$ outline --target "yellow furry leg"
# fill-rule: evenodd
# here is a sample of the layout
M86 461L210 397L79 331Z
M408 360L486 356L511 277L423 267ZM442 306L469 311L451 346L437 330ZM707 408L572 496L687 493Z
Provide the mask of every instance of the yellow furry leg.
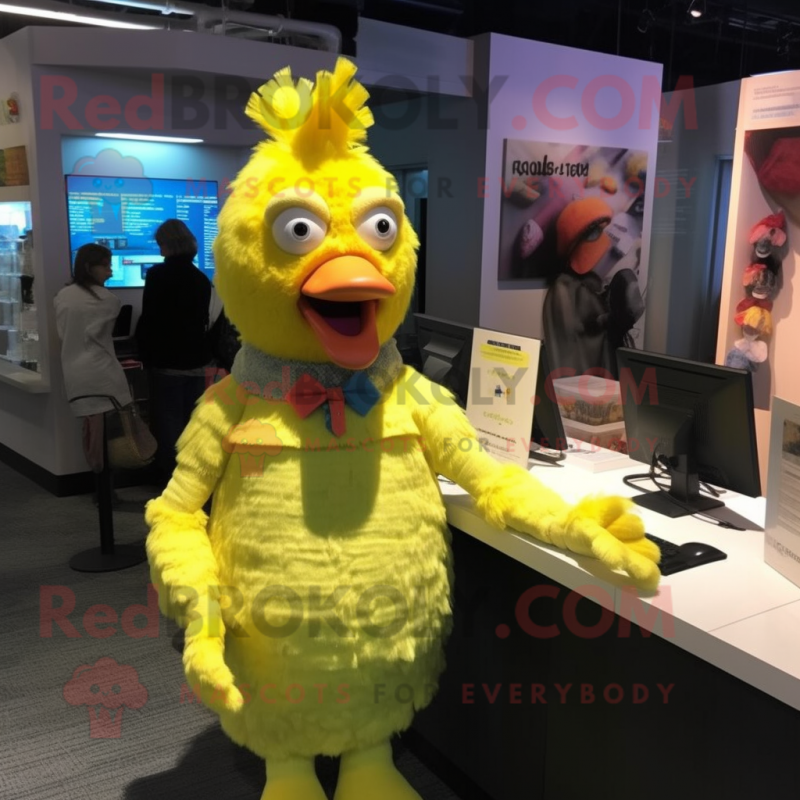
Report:
M313 758L296 758L282 761L269 760L267 764L267 784L260 800L326 800L326 795L317 778Z
M391 747L388 741L371 748L345 753L342 757L337 788L333 800L421 800L420 796L408 783L395 767L393 761Z

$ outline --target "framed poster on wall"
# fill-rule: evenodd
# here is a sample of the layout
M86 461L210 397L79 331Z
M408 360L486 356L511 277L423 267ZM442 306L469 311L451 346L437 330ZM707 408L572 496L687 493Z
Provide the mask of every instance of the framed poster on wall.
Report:
M616 378L615 348L635 345L642 339L647 259L642 260L648 156L644 151L621 148L539 142L507 139L504 144L497 284L513 289L521 281L541 280L548 288L543 315L544 336L554 369L572 369L581 374L589 370L599 370Z
M647 177L647 154L640 150L535 142L507 139L504 145L500 248L498 263L498 281L506 281L548 278L573 261L583 273L592 269L600 275L608 274L623 259L630 264L636 257L635 249L642 236L645 184Z

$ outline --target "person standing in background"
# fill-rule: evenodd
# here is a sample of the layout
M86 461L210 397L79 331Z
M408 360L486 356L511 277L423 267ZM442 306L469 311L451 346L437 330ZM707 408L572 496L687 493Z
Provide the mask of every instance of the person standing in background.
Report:
M176 444L206 386L207 374L213 363L213 350L209 331L222 305L212 302L214 295L211 282L193 263L198 250L196 238L181 220L169 219L159 226L154 236L165 262L153 266L146 272L141 314L136 331L139 356L149 371L151 391L151 418L158 445L157 461L161 480L165 485L176 466Z
M110 250L98 244L86 244L77 251L74 262L72 282L58 292L54 300L57 332L61 342L61 363L67 397L70 401L81 396L95 394L113 397L121 407L133 402L125 373L115 354L112 336L113 328L121 307L120 300L103 285L112 275ZM113 409L113 402L100 398L89 398L70 402L71 411L83 421L83 450L90 467L96 474L103 470L103 449L104 413Z

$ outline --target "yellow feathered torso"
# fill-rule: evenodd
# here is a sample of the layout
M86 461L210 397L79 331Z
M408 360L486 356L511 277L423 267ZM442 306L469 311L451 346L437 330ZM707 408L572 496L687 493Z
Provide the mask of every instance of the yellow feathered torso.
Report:
M208 531L221 585L235 587L240 598L223 617L228 631L224 656L247 701L240 713L222 713L222 723L233 739L265 756L288 752L337 754L367 741L377 741L407 727L415 710L430 701L442 664L442 640L450 620L450 573L448 531L437 479L427 458L419 417L430 410L419 406L419 396L433 404L429 382L413 377L413 393L406 391L410 378L405 372L365 417L346 409L346 435L337 438L326 428L322 412L301 420L289 404L249 396L239 422L227 433L222 446L230 455L216 491ZM238 393L231 385L210 392L215 401Z

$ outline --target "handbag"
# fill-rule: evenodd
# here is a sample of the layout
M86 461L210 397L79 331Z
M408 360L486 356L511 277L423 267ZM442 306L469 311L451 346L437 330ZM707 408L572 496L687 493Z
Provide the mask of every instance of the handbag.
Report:
M209 332L209 342L215 365L227 372L231 372L233 361L241 346L238 331L223 311L219 315L216 321Z
M219 368L229 373L236 355L241 346L238 332L225 313L221 300L212 285L206 332L207 341L214 363Z
M105 417L108 457L111 468L116 469L134 470L144 468L154 461L157 448L157 442L142 418L135 402L122 406L113 398L110 398L114 406L114 410L106 412Z

